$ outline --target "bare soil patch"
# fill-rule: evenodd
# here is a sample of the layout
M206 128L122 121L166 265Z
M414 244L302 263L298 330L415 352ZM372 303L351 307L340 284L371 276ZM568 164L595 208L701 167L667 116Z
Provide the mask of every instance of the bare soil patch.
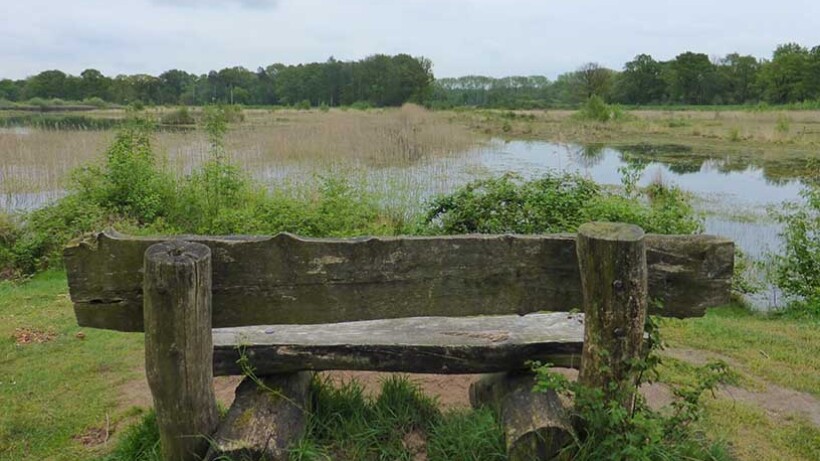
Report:
M73 437L73 439L84 446L89 448L104 444L109 440L110 432L108 428L97 427L93 427L80 434Z
M16 345L21 346L31 344L39 344L48 342L54 340L58 336L57 333L52 330L41 330L21 327L15 329L12 335L12 337Z

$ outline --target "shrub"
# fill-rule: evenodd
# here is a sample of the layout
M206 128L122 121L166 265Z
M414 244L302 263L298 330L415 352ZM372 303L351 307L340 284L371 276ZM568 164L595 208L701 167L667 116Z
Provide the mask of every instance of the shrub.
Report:
M194 125L196 122L195 118L193 117L187 107L183 106L173 111L167 113L162 116L159 122L164 125Z
M224 105L219 108L223 112L226 122L231 123L237 123L245 121L245 116L243 111L242 106L234 104L230 105Z
M308 110L311 108L311 104L309 100L306 99L301 101L295 105L295 108L299 110Z
M29 274L61 263L63 246L70 240L90 231L104 227L106 222L106 212L95 204L85 200L78 195L70 195L62 200L34 211L23 217L22 225L17 232L7 252L7 258L10 254L14 270L21 273Z
M775 282L786 294L799 298L787 308L788 313L820 319L820 178L820 162L815 162L810 165L810 178L801 194L805 202L801 204L795 203L786 204L783 210L774 214L784 227L782 235L785 245L783 254L775 257Z
M581 107L574 115L575 119L600 122L619 121L625 120L629 117L620 107L606 104L600 96L596 95L592 95Z
M780 114L777 119L775 129L777 133L784 136L789 134L790 130L790 118L784 114Z
M622 390L613 385L606 388L588 387L576 381L570 381L565 377L550 370L548 365L535 364L536 382L534 390L543 392L552 391L567 394L573 398L572 430L573 442L562 450L558 458L579 461L608 460L612 461L690 460L714 461L732 459L723 443L710 441L692 427L702 417L703 409L700 400L704 393L712 392L720 384L730 381L732 375L723 362L711 362L696 370L697 379L694 384L672 389L674 398L667 411L659 412L651 410L645 400L637 391L640 386L657 378L657 366L662 363L658 351L661 347L657 325L648 317L646 325L647 339L644 356L631 361L629 375L634 376L634 382ZM626 408L621 402L632 401L631 408Z
M12 215L0 212L0 279L5 278L9 276L14 275L16 264L13 248L14 244L19 238L21 230L19 224Z
M645 197L629 197L603 191L595 182L577 175L550 173L540 178L526 181L516 175L508 174L499 178L474 181L450 194L437 198L431 202L422 220L420 232L439 234L480 233L549 233L574 231L582 224L589 221L629 222L640 226L647 232L664 233L695 233L701 230L699 219L695 216L687 195L678 189L659 185L648 188L644 193Z
M94 96L96 97L87 98L83 100L83 104L93 106L99 108L103 108L108 106L109 105L106 101L99 97Z
M367 101L357 101L350 105L351 110L352 109L365 111L371 109L373 107L371 103Z
M30 98L27 102L28 105L43 108L47 107L50 103L48 101L42 98L38 97Z
M106 153L106 163L103 169L92 167L86 168L75 174L75 186L81 199L89 201L115 214L134 219L142 223L150 223L167 211L174 196L173 179L159 168L156 157L151 146L151 127L146 122L136 120L120 131Z

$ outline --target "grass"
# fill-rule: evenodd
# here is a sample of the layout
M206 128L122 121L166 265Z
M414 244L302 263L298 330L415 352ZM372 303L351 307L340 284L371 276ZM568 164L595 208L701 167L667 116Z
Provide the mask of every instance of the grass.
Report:
M775 419L768 416L765 411L753 405L724 399L706 401L706 417L703 423L703 430L713 436L730 441L730 450L736 459L744 461L777 461L787 459L793 461L811 461L820 459L820 430L810 422L799 418Z
M690 348L715 352L730 359L734 368L740 368L748 374L785 387L809 393L820 398L820 388L817 384L817 379L820 374L820 324L816 321L800 321L781 318L773 318L751 313L742 307L734 306L710 310L705 317L685 320L664 319L661 326L664 339L671 348Z
M397 109L380 109L367 111L266 109L245 109L245 121L235 125L225 138L226 149L238 165L272 186L287 180L302 182L311 180L317 173L365 171L376 189L400 182L409 199L417 199L428 191L444 192L462 168L461 154L485 141L488 135L505 138L542 139L558 142L601 143L623 149L648 144L688 145L687 152L652 153L670 164L687 164L720 156L728 159L727 168L744 170L751 164L765 169L767 177L777 180L805 176L805 158L817 155L820 138L820 111L775 111L631 110L623 121L600 123L576 120L572 111L504 111L470 110L432 112L412 105ZM5 197L4 209L34 206L40 201L58 196L71 169L99 160L99 155L113 138L113 132L88 130L50 130L12 131L0 129L0 196ZM178 175L186 174L207 159L207 139L200 131L160 131L156 136L158 151L167 157L168 167ZM83 117L107 119L124 118L124 110L110 109L85 112ZM158 108L147 110L146 115L160 120L175 110ZM409 171L408 166L424 166L422 174ZM190 109L193 117L201 120L200 108Z
M151 446L151 416L142 409L126 407L120 402L122 385L142 378L142 335L77 328L68 299L65 276L63 272L49 271L20 284L0 283L0 397L4 410L0 415L0 459L9 461L93 459L108 456L109 461L130 459L112 453L119 444L131 445L129 452ZM404 451L403 437L420 428L431 459L500 460L497 424L488 413L467 411L441 414L405 382L393 380L388 395L380 400L364 399L354 383L342 388L320 388L322 406L317 411L310 436L295 447L302 459L339 459L339 453L368 453L364 459L411 459ZM814 324L751 314L738 307L712 309L702 319L664 320L660 331L671 347L714 351L740 365L737 371L752 378L737 381L741 387L763 380L819 396L815 378L820 375L820 329ZM820 429L797 417L773 417L754 405L729 400L706 400L706 417L701 427L708 436L726 439L737 460L780 459L815 460ZM14 335L17 328L57 333L49 342L17 345ZM662 381L687 382L692 368L684 365L662 369ZM83 444L81 436L107 431L108 442Z
M290 459L295 461L322 460L358 461L375 460L413 460L423 453L429 461L492 461L505 459L502 430L489 410L470 411L458 410L441 413L435 400L422 394L417 385L402 376L392 376L385 379L377 396L366 397L361 386L354 381L335 386L325 379L317 378L311 383L314 400L308 420L306 435L290 447ZM148 412L139 423L129 428L111 453L103 457L99 461L160 461L156 418L154 412Z
M87 459L89 454L109 448L110 444L87 448L77 439L93 429L113 431L119 423L133 415L132 409L117 407L117 385L140 377L142 335L124 334L98 330L81 330L76 325L67 295L65 274L59 272L46 272L23 284L0 283L0 394L3 410L0 414L0 460L66 460ZM20 334L19 328L56 335L45 343L18 344L15 336ZM82 331L83 339L77 337Z

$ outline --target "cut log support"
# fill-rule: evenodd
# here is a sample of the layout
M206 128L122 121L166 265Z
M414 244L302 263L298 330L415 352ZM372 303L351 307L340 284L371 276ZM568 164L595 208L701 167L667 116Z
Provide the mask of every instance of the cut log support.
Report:
M291 373L261 377L258 383L249 378L245 378L236 390L236 397L224 421L217 431L206 459L211 460L225 459L282 461L286 460L289 446L303 435L307 424L310 385L312 372Z
M544 393L532 391L535 377L529 373L497 373L486 376L472 384L470 390L470 400L474 408L485 406L489 407L498 415L504 429L507 452L509 461L544 461L552 459L571 441L571 414L568 402L552 391Z
M146 375L152 394L158 421L163 461L192 461L201 459L208 449L208 438L216 428L218 415L213 386L212 358L213 352L211 318L211 251L206 245L179 241L171 241L150 246L144 255L144 308Z
M647 268L643 229L633 225L612 223L589 223L581 226L578 233L577 246L585 320L584 340L579 382L591 388L604 389L606 399L617 398L629 409L633 404L635 390L635 372L634 361L640 359L647 311Z

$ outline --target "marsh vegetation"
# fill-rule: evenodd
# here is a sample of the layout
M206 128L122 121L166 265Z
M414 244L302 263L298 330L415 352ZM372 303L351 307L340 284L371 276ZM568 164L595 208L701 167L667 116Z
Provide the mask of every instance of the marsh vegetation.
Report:
M801 319L762 317L740 307L712 310L704 319L661 323L673 348L707 350L731 362L739 375L732 385L751 393L775 384L818 399L812 378L818 374L816 291L817 232L816 167L806 160L817 156L820 120L816 112L678 111L628 111L604 121L580 118L570 111L431 111L410 104L398 109L329 110L188 108L184 118L176 109L149 108L133 115L117 109L84 112L87 118L117 120L117 131L89 126L33 126L20 121L0 130L0 187L5 205L0 220L0 265L10 282L0 282L0 336L7 350L0 395L12 404L0 419L0 451L16 459L73 459L100 455L114 460L149 459L156 443L151 416L120 402L120 386L140 378L141 337L78 329L71 316L59 261L62 244L83 232L111 226L130 233L271 233L286 231L313 236L570 231L589 219L632 221L656 233L728 233L752 259L763 260L772 251L785 257L771 269L787 282L775 281L806 302L797 312ZM499 431L493 416L483 413L441 413L404 381L388 381L380 397L365 399L355 384L345 388L321 387L326 412L347 414L350 425L327 431L330 414L318 417L309 437L293 450L300 459L326 459L334 454L399 459L413 455L407 436L422 436L428 459L457 459L466 452L478 459L500 459ZM691 422L697 434L710 434L703 459L776 459L785 452L793 459L814 459L819 431L805 415L772 415L751 404L740 407L723 394L705 402L703 416ZM659 370L661 383L697 386L699 376L693 363L667 357ZM764 211L786 200L797 202L782 218ZM186 129L166 130L150 126L173 119ZM757 424L772 428L773 437L763 437L753 429Z

